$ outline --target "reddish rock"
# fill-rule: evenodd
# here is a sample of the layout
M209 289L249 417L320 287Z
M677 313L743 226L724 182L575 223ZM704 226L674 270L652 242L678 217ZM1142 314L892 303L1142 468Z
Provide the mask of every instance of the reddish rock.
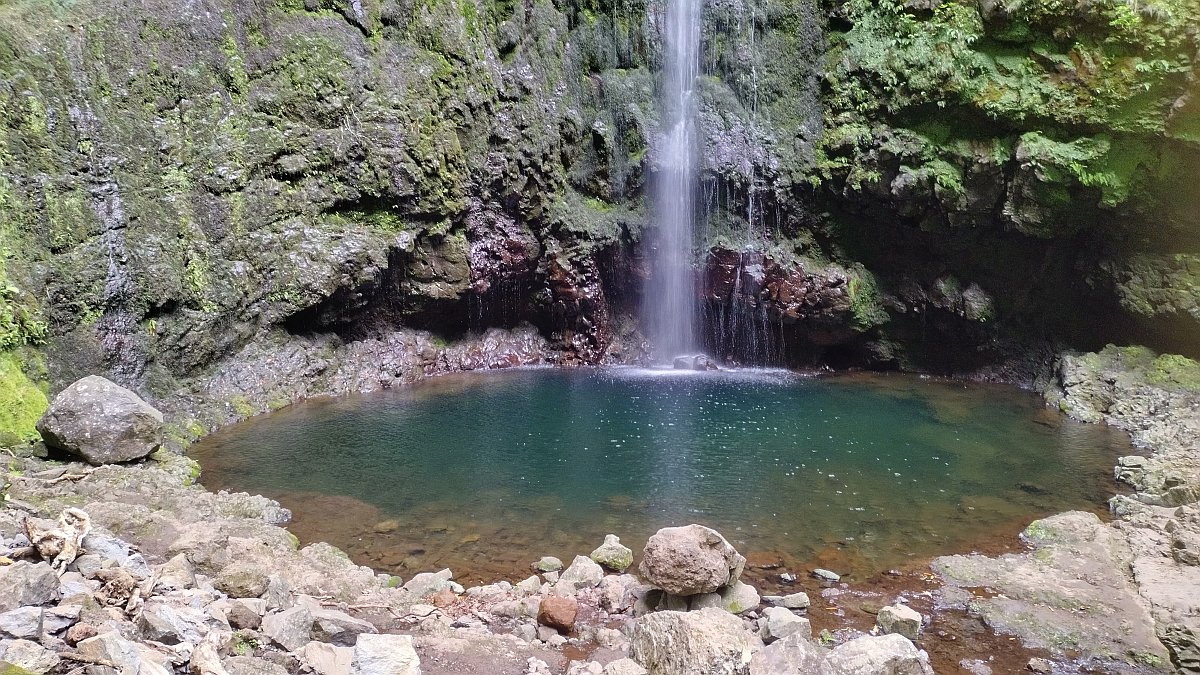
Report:
M578 603L573 597L553 596L546 596L540 603L537 620L541 624L555 629L566 634L572 630L578 613Z
M69 628L64 637L66 643L71 646L75 646L82 641L98 635L100 631L94 626L87 623L77 623Z
M450 589L444 589L431 596L430 601L434 606L441 608L447 607L455 603L458 598Z

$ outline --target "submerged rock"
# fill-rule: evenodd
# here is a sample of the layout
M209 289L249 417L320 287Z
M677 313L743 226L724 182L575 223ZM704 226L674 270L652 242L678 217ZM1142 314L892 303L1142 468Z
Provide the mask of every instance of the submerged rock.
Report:
M686 526L663 528L650 537L643 551L643 559L638 569L645 580L672 595L683 596L713 592L738 580L744 568L745 560L723 536L713 529L696 524Z
M100 376L88 376L73 383L56 396L49 408L36 425L47 445L80 457L94 465L129 461L145 457L162 445L163 414L130 391Z

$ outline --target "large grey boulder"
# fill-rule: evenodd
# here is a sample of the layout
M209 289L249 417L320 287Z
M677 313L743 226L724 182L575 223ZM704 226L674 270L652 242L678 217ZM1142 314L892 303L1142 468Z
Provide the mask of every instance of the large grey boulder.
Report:
M377 633L375 626L368 622L351 616L342 611L329 609L311 609L312 623L312 639L337 645L351 647L356 643L358 636L364 633Z
M0 612L6 612L25 606L50 604L59 598L59 578L50 565L44 562L34 564L24 561L7 566L0 566Z
M299 606L291 609L269 615L262 620L261 632L277 644L289 651L299 650L311 640L313 622L313 615L307 607Z
M818 646L799 634L792 634L771 644L754 655L749 665L749 675L844 675L840 672L835 670L828 660L828 651Z
M170 675L173 671L167 668L169 662L165 656L147 647L126 639L117 632L111 631L79 642L76 649L76 654L90 660L112 663L120 673L135 673L139 675Z
M933 675L933 670L929 663L928 656L924 651L918 650L910 640L898 634L890 634L881 636L865 636L851 640L833 649L829 657L829 663L839 672L849 675Z
M46 673L54 669L60 662L60 658L55 652L45 648L35 642L20 639L11 641L6 644L0 643L0 673L6 673L5 664L16 668L16 673Z
M77 605L67 605L62 607L48 608L28 606L0 614L0 637L8 637L22 639L39 640L45 635L61 632L78 621L82 609Z
M421 675L420 660L413 647L411 636L387 634L364 634L359 636L357 643L354 647L351 668L352 675Z
M163 415L131 391L99 376L87 376L75 382L58 394L36 426L47 445L80 457L94 465L129 461L146 457L162 444Z
M662 611L642 616L635 623L631 641L631 657L648 669L650 675L747 675L753 651L761 646L761 641L746 629L740 619L722 609L706 608L691 612Z
M686 526L663 528L650 537L644 549L639 571L645 580L672 595L681 596L715 592L720 588L738 580L744 568L745 560L724 537L711 528L696 524Z

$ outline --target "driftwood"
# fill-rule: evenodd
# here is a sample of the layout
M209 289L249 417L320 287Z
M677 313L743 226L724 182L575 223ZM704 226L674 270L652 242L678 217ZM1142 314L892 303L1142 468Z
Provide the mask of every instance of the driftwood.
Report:
M61 652L57 655L63 659L76 662L113 668L118 668L117 664L107 660L83 655L77 653L65 652Z
M88 477L95 471L96 467L90 467L81 473L75 474L65 473L54 478L46 478L35 476L14 476L13 479L18 480L39 482L48 485L54 485L63 482L81 480Z
M60 573L79 556L83 538L91 531L91 517L85 512L76 508L68 508L63 511L58 520L57 527L47 529L28 517L23 520L23 528L27 537L38 554Z

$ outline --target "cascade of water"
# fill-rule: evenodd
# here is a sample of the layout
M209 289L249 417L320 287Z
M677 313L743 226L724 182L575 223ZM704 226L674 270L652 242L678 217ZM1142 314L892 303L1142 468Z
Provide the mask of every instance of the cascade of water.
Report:
M658 223L652 269L644 300L645 317L656 360L661 362L696 349L695 322L697 301L692 263L698 162L695 88L699 69L700 19L701 0L667 0L664 59L665 74L662 98L664 136L655 188L655 213Z

